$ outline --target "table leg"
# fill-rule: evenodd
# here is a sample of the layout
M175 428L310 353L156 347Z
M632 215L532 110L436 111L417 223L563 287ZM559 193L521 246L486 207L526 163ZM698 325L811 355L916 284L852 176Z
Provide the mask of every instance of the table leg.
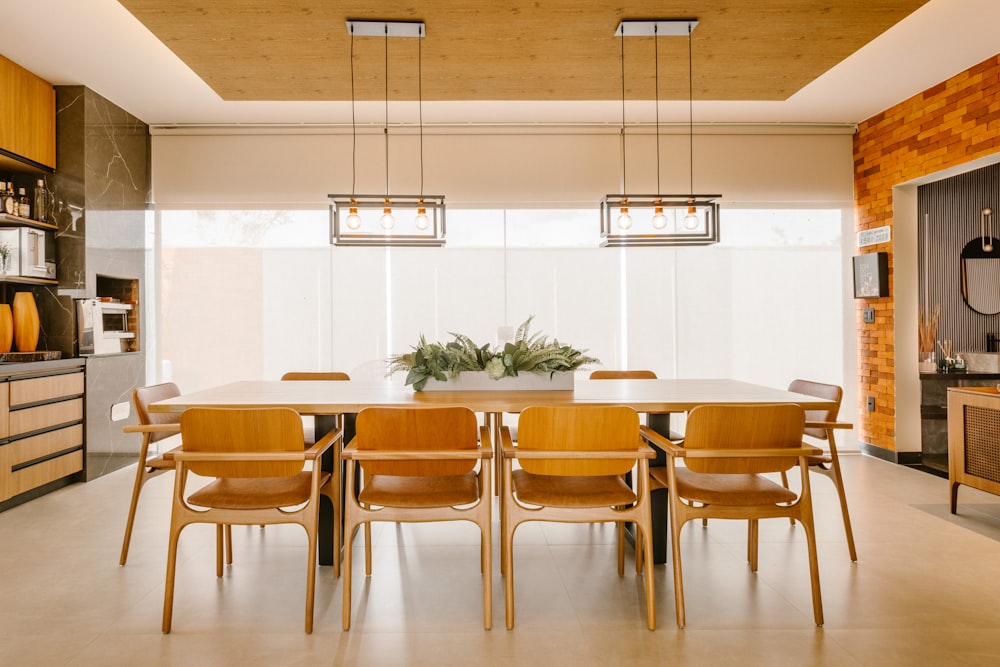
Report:
M318 527L318 560L320 565L332 565L335 557L340 557L342 545L334 545L333 530L334 513L332 504L328 498L322 497L320 501ZM323 469L339 476L340 480L341 507L344 506L345 489L343 483L345 472L339 450L335 453L332 448L323 455L321 462ZM317 439L336 428L337 417L333 415L320 415L315 417L315 431ZM343 443L345 447L355 435L355 414L346 414L342 416L344 424ZM341 523L344 517L340 517Z

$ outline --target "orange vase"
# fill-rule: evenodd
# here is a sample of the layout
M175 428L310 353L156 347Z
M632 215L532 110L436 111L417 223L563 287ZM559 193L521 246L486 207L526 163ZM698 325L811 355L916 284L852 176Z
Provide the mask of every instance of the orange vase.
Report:
M11 351L13 336L13 318L11 308L9 304L0 304L0 353L6 353Z
M36 350L39 336L40 326L38 311L33 292L17 292L14 297L12 309L14 337L15 346L19 352L32 352Z

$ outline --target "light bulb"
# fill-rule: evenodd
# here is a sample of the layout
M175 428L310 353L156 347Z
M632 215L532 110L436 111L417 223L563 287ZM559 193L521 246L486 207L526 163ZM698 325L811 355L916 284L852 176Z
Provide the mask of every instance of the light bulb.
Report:
M380 224L383 229L387 231L392 230L394 227L395 221L393 216L391 207L386 206L383 210L383 216L381 217Z
M652 219L652 224L654 228L659 229L664 229L667 224L667 220L665 216L663 211L663 207L659 206L654 208L654 215Z
M696 230L700 225L700 220L694 205L689 205L688 207L687 214L684 219L684 228L688 230Z
M417 229L423 231L429 229L430 223L425 207L418 207L415 223Z
M358 207L349 207L349 214L346 220L346 224L348 228L352 230L356 230L360 228L361 224L361 219L358 213Z
M618 226L622 229L629 229L632 225L632 219L628 211L628 207L622 207L620 210L620 214L617 221Z

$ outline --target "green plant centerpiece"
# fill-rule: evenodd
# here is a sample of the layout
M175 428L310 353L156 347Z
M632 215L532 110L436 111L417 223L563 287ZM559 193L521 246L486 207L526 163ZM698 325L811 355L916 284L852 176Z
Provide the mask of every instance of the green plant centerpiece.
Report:
M571 372L587 363L600 363L597 359L585 355L586 350L578 350L569 345L562 345L555 339L551 340L539 333L529 334L532 315L517 328L513 341L491 349L490 344L478 345L465 335L452 333L454 340L443 344L439 342L428 343L423 334L411 353L391 357L388 361L388 373L407 371L405 384L413 386L414 390L421 392L430 378L442 382L457 378L462 372L486 372L493 381L506 377L517 377L520 372L552 377L556 373Z

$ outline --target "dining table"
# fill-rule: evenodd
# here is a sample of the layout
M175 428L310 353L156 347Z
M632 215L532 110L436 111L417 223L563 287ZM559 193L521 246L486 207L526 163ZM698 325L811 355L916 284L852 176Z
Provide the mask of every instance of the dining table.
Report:
M398 380L364 381L239 381L188 393L151 404L148 409L153 413L180 412L193 407L218 407L241 408L286 407L315 418L317 437L335 425L339 416L354 414L368 407L426 407L463 406L483 415L498 431L502 414L517 413L530 406L625 405L650 416L650 427L669 438L669 415L687 412L702 404L721 404L793 403L811 411L835 408L833 401L732 379L714 379L628 379L576 380L572 389L552 391L542 390L507 390L415 391ZM654 563L665 563L667 556L667 495L664 489L652 493ZM328 503L321 503L318 562L331 565L339 545L333 545L333 512ZM338 452L322 464L343 475L342 466ZM348 444L351 433L345 428L344 445ZM661 456L650 465L664 464Z

